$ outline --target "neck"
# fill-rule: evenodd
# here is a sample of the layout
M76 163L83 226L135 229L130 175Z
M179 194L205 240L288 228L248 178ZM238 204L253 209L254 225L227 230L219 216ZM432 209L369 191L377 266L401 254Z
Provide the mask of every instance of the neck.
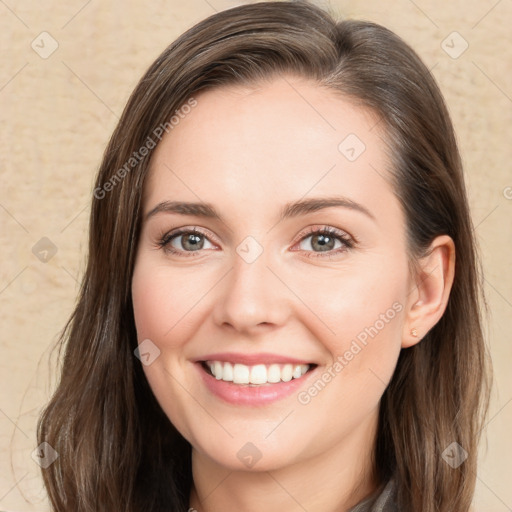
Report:
M289 512L346 512L370 494L375 491L379 483L375 476L373 461L374 442L368 442L375 439L377 422L373 421L367 426L360 426L355 433L324 453L281 467L247 471L229 469L218 465L214 460L192 449L192 470L194 482L190 497L190 507L200 512L212 512L222 510L243 510L247 512L281 512L285 510Z

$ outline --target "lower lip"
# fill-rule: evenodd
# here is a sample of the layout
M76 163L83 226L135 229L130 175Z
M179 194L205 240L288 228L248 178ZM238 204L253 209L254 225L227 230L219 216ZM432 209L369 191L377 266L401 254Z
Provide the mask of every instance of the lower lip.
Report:
M249 405L253 406L264 405L277 401L298 392L298 391L309 379L318 367L309 371L301 377L287 382L281 382L273 384L253 385L242 385L217 379L208 373L204 368L201 363L195 363L200 373L203 380L209 391L226 402L236 405Z

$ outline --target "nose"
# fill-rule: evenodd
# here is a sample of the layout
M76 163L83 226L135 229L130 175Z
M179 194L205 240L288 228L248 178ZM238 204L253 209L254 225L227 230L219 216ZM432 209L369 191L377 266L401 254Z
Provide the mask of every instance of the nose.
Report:
M224 327L229 327L237 331L249 334L258 332L263 328L267 329L285 324L291 312L290 293L286 286L279 278L269 263L265 250L255 261L248 262L235 253L233 260L233 267L219 285L213 315L216 324Z

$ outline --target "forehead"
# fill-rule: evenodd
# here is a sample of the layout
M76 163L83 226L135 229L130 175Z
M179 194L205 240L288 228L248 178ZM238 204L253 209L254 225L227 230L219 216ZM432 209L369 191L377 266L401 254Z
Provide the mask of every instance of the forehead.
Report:
M375 115L331 90L309 81L292 77L280 78L253 86L230 86L204 91L194 96L197 103L162 140L155 150L145 192L145 212L156 201L164 199L201 200L217 203L221 197L226 207L239 206L248 216L255 208L271 210L283 202L295 200L311 194L316 196L340 193L358 201L385 208L394 195L388 180L388 162L385 143Z

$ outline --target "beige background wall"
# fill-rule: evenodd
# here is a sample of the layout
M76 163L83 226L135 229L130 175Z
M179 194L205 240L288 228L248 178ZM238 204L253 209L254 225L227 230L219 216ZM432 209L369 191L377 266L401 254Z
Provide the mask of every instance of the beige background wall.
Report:
M131 2L91 0L52 1L0 0L0 126L0 255L0 511L48 511L37 466L30 457L35 445L35 421L55 379L48 366L48 353L72 308L84 265L87 223L93 178L107 140L136 81L159 52L188 27L214 12L243 2L207 0ZM364 18L385 24L408 41L432 69L447 99L457 130L465 165L472 213L486 269L486 290L492 315L489 327L489 343L495 366L495 387L489 420L485 430L488 447L482 449L475 510L490 512L512 511L512 373L509 368L512 361L512 283L510 257L512 246L512 156L511 145L512 107L512 4L510 0L451 1L439 0L399 0L385 4L376 0L334 0L318 4L331 6L339 15ZM32 252L35 244L46 236L58 250L46 264ZM44 259L53 246L44 240L38 254Z

